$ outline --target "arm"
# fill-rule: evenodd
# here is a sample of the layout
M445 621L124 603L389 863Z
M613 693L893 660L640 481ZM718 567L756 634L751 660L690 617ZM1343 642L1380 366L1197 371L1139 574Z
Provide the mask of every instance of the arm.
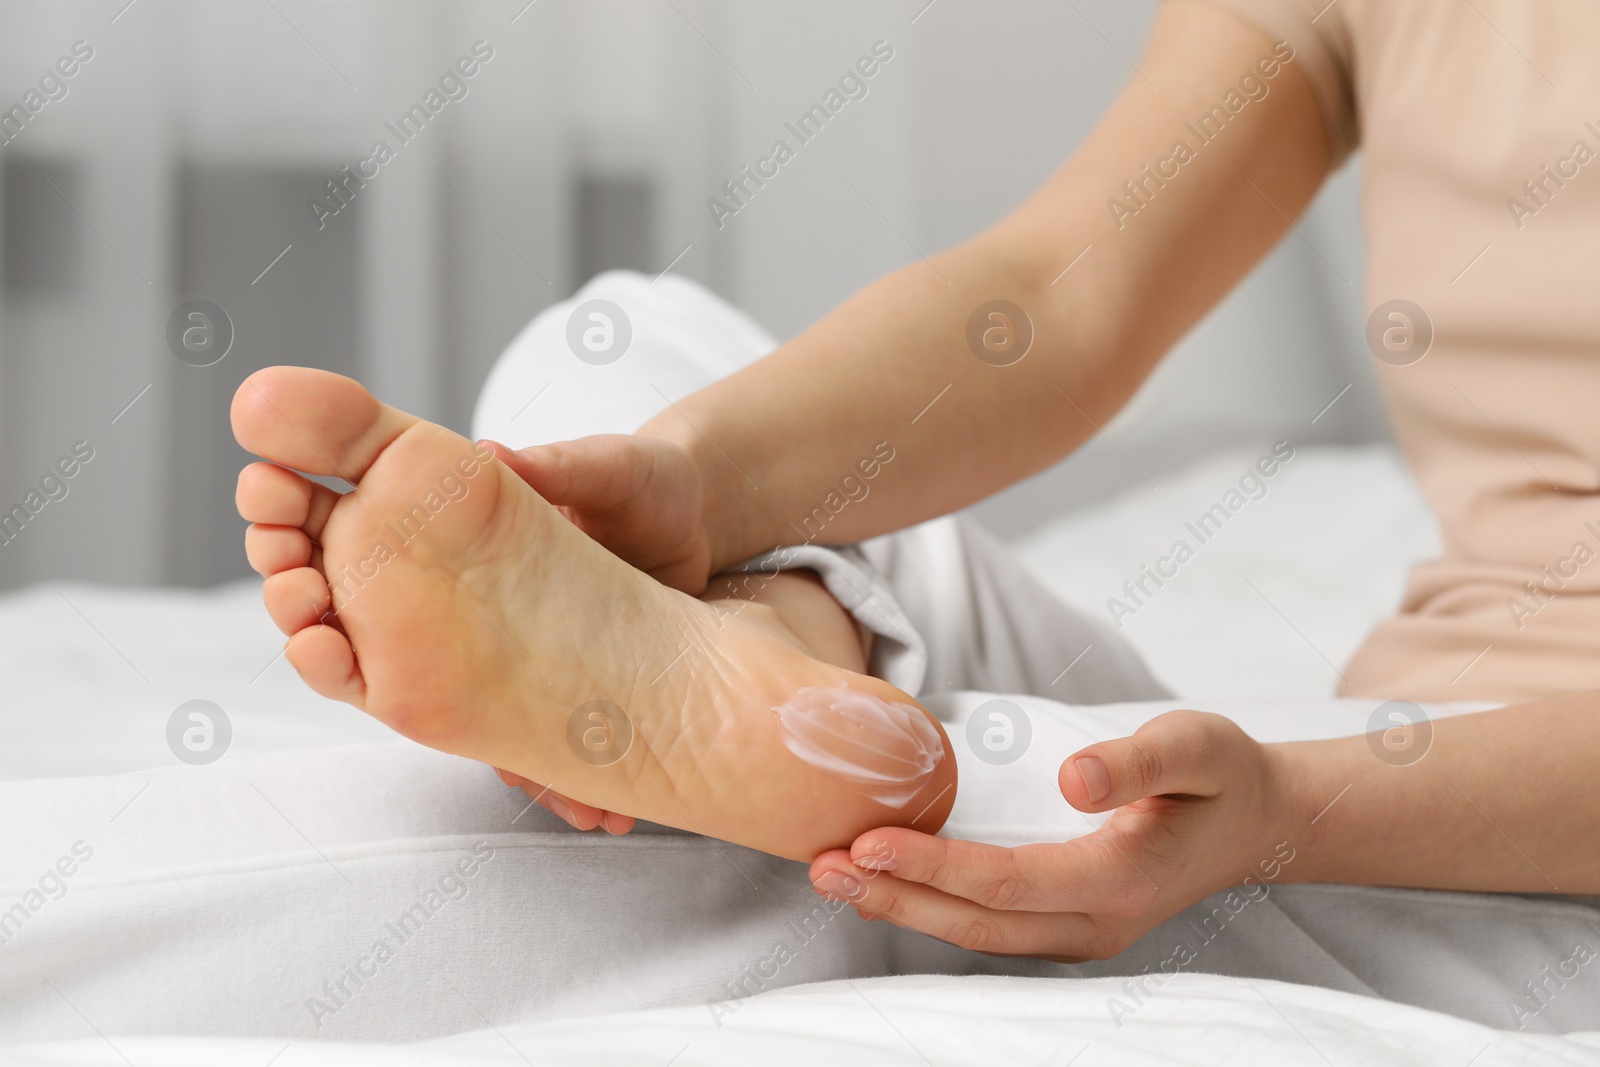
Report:
M679 444L694 457L704 489L703 521L714 571L777 545L805 539L795 528L880 441L895 449L893 466L873 483L871 496L839 513L818 539L832 544L857 540L949 513L1043 469L1077 448L1123 405L1165 352L1276 242L1318 189L1330 162L1326 136L1309 87L1292 61L1263 79L1256 64L1273 53L1274 41L1233 16L1184 0L1163 3L1140 73L1069 163L1011 216L967 243L874 282L768 358L684 400L640 431ZM1268 88L1160 187L1136 216L1116 220L1106 202L1172 152L1177 141L1200 145L1186 125L1223 100L1248 72ZM980 305L1000 297L1021 306L1033 322L1036 338L1026 359L996 368L976 358L966 342L968 319ZM1061 273L1088 244L1093 247L1071 271ZM937 406L911 422L937 396Z
M1293 62L1278 66L1273 41L1246 23L1189 0L1163 3L1142 70L1072 160L1031 199L991 230L928 264L919 262L872 284L799 337L757 364L669 408L635 435L610 435L513 451L496 446L497 455L595 540L667 585L700 595L709 576L777 545L808 539L797 527L881 441L894 449L894 465L873 482L872 492L827 523L819 540L837 544L904 527L960 508L1054 463L1082 443L1129 398L1167 349L1275 243L1322 183L1330 160L1327 139L1311 91ZM1022 306L1034 324L1035 340L1027 358L1004 368L983 363L967 345L967 322L977 307L998 297ZM1180 138L1196 150L1132 218L1115 219L1107 203L1130 181L1172 154ZM1204 146L1186 126L1225 99L1247 74L1266 90ZM574 823L594 827L602 813L578 808ZM1094 246L1070 272L1064 270L1088 244Z
M1378 759L1368 736L1279 746L1301 786L1293 804L1306 822L1306 864L1294 873L1296 880L1483 891L1600 894L1600 849L1593 848L1594 828L1600 809L1600 693L1584 692L1433 722L1431 743L1423 757L1405 766ZM1313 824L1309 821L1348 785L1344 795Z
M851 848L823 854L811 866L817 892L851 902L867 917L886 919L979 951L1074 960L1115 956L1162 922L1220 889L1242 885L1254 899L1287 882L1334 882L1458 890L1600 894L1600 852L1591 846L1600 790L1593 768L1600 746L1600 693L1580 693L1434 722L1431 746L1413 763L1385 759L1380 738L1363 736L1293 744L1259 744L1222 716L1182 711L1157 717L1130 737L1099 743L1068 757L1059 772L1062 795L1079 811L1115 813L1098 831L1073 841L1008 849L888 828L864 833ZM1097 760L1102 769L1084 774L1085 759Z

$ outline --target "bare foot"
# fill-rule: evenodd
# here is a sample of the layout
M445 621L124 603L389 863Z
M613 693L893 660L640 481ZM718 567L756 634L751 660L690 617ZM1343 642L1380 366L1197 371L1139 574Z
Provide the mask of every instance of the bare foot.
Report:
M263 592L270 615L289 638L286 656L313 690L354 705L423 744L493 764L601 809L635 815L806 861L877 826L900 825L931 832L943 824L955 799L955 761L941 727L907 695L877 679L820 662L758 626L660 585L599 547L482 448L443 428L381 404L355 381L325 372L284 367L257 372L239 388L231 413L240 444L272 462L244 469L237 494L252 565L267 577ZM293 472L341 477L357 487L342 496Z
M796 647L818 661L861 674L868 673L873 637L832 595L816 573L802 569L769 574L732 572L712 578L698 599L722 613L736 615ZM577 829L587 831L602 829L616 836L630 832L635 821L631 816L599 809L560 794L546 786L499 768L494 770L506 785L522 789L527 796ZM487 441L501 460L517 454ZM507 463L513 472L528 480L514 463Z

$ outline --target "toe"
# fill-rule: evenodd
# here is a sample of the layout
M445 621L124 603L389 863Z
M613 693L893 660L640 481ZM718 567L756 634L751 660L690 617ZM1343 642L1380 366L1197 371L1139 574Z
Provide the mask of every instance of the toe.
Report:
M251 375L236 392L230 412L235 436L244 448L269 460L311 474L340 477L354 485L388 444L419 420L412 416L381 403L356 381L330 372L300 367L271 367Z
M255 571L264 576L271 576L283 571L308 567L311 561L313 544L303 529L293 526L268 525L257 523L247 528L245 540L247 560Z
M236 507L241 517L250 522L290 526L302 526L309 516L312 489L315 483L274 463L252 463L240 470L236 490Z
M360 707L364 706L365 687L352 647L344 634L330 626L321 625L304 628L291 637L286 647L286 657L309 687L322 696Z
M276 464L254 462L241 470L236 491L236 506L241 516L249 522L302 528L313 542L318 542L328 517L341 494Z
M300 567L272 574L263 584L263 600L270 616L281 632L291 635L320 623L332 608L330 591L325 578L319 571L309 567Z

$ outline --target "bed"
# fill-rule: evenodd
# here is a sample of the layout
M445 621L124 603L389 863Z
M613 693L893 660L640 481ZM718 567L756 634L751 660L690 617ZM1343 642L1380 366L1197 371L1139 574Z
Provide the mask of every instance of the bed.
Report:
M488 780L485 769L396 740L371 719L307 692L285 663L252 581L201 592L130 590L54 581L0 598L0 653L10 682L0 754L0 801L14 846L0 860L0 910L81 840L98 850L56 900L0 942L0 1064L721 1063L1184 1063L1600 1063L1600 965L1531 1002L1519 987L1570 956L1574 940L1600 946L1600 910L1581 900L1285 886L1191 973L1160 974L1159 953L1076 968L975 956L845 914L770 977L763 964L775 930L797 931L817 912L798 865L652 827L621 841L576 835ZM1408 564L1437 550L1431 519L1393 453L1375 448L1301 450L1282 476L1122 627L1162 680L1192 706L1236 711L1251 728L1313 734L1358 731L1371 704L1329 701L1337 668L1371 624L1392 608ZM1106 601L1260 452L1225 452L1099 506L1068 514L1015 546L1027 565L1066 600L1108 619ZM320 994L315 979L360 950L368 901L375 925L424 892L474 848L489 848L503 865L436 913L400 964L377 970L346 1000ZM190 700L208 700L226 715L227 753L204 768L180 765L167 741L174 711ZM405 782L427 778L472 814L446 831ZM256 832L282 842L269 865L231 854L232 840ZM354 829L339 808L355 796L376 814ZM761 893L783 898L774 911L749 905ZM322 879L308 901L304 870Z

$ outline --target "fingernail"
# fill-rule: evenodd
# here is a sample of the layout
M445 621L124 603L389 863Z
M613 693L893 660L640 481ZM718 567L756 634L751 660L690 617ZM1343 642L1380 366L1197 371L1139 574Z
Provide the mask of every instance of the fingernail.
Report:
M855 865L864 869L878 871L894 871L897 867L897 862L892 853L871 853L858 858L851 858Z
M546 803L551 811L574 827L578 829L575 813L565 800L558 796L551 794L546 797Z
M1111 779L1107 767L1099 757L1089 756L1078 759L1074 764L1086 788L1090 803L1098 803L1111 793Z
M838 901L847 901L861 894L862 886L855 878L830 869L819 876L813 885L831 899Z

